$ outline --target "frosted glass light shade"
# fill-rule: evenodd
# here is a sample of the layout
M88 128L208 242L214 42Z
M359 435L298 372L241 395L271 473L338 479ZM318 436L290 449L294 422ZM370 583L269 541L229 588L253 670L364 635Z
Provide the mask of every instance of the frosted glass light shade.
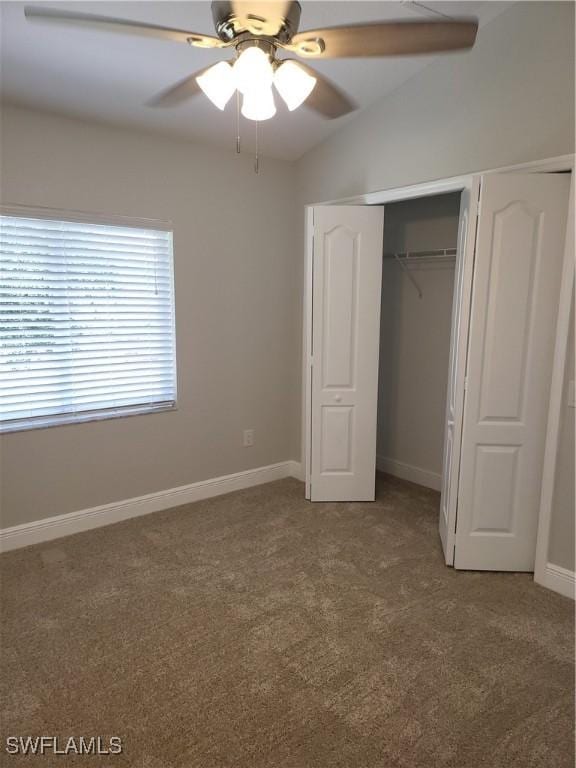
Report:
M195 79L201 89L214 105L223 110L236 89L236 83L232 66L227 62L221 61L208 69L201 75Z
M276 109L271 86L267 86L259 89L254 89L247 92L243 97L242 114L245 118L256 121L263 121L273 117L276 113Z
M250 46L241 52L233 67L234 75L237 89L244 95L253 90L260 90L271 86L273 81L273 71L271 63L267 54L261 49L254 46Z
M274 84L290 111L292 111L301 105L310 94L316 84L317 79L309 74L294 61L289 60L282 63L276 70L274 77Z

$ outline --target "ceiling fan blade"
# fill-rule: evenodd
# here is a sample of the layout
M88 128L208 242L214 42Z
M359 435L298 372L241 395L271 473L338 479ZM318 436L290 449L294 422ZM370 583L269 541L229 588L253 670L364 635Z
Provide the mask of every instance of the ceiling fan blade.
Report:
M331 58L392 56L412 55L471 48L475 41L478 25L476 20L430 21L402 21L352 25L306 31L296 34L285 48L303 57L324 59Z
M29 21L71 25L124 34L156 38L195 45L199 47L216 48L223 47L227 44L217 38L189 31L111 17L73 12L36 6L27 6L23 9L26 17Z
M345 115L357 109L357 104L344 92L328 79L312 68L298 60L297 65L317 80L317 81L312 91L305 101L303 105L309 108L327 118L331 119L335 119Z
M176 106L197 95L202 91L196 80L201 75L210 67L206 67L181 80L172 86L162 91L153 97L147 102L147 106L154 107L167 108Z

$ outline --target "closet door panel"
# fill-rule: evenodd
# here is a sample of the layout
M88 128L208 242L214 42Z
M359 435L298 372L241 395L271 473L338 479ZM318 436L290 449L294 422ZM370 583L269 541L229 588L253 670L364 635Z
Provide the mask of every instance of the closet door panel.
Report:
M375 492L375 470L381 274L383 242L383 208L364 206L323 206L314 209L312 317L311 414L311 438L310 497L312 501L338 501L373 500Z
M354 409L350 406L322 406L322 419L321 450L322 465L321 470L323 475L334 473L340 474L345 473L351 474L353 471L351 447L353 443L353 429Z
M534 340L534 334L530 332L531 316L535 298L538 259L542 257L540 242L542 222L541 212L518 203L514 203L495 213L493 219L493 243L488 255L486 269L488 278L485 290L485 300L487 304L484 346L482 352L483 364L479 396L479 420L484 422L492 420L522 421L528 347Z
M439 529L445 560L448 565L453 565L455 540L461 441L468 328L475 243L477 210L480 181L480 177L473 177L470 187L462 191L461 198L452 313L451 336L443 463L442 487L440 508Z
M496 174L483 178L473 290L457 525L455 563L456 568L533 571L544 446L558 302L566 226L569 178L560 174Z
M324 247L323 274L319 276L323 283L323 303L324 315L322 325L322 365L323 387L343 389L354 387L354 367L358 330L357 297L357 280L359 241L359 234L344 226L338 225L324 235Z

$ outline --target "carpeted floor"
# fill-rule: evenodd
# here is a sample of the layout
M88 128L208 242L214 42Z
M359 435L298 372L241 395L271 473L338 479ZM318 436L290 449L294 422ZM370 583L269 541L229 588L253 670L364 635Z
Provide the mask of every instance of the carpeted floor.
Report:
M380 476L377 503L308 504L303 499L303 485L286 480L2 555L2 737L0 763L7 766L130 766L148 768L573 768L573 602L535 586L530 575L456 572L443 566L437 533L438 494L401 481ZM3 752L6 735L122 736L124 754L110 757L13 757Z

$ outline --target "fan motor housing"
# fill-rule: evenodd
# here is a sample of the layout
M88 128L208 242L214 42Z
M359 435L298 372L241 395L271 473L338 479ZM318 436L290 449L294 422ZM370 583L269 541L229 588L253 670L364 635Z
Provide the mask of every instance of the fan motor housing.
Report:
M232 2L228 0L213 0L211 7L214 24L219 38L226 42L232 42L240 35L247 32L254 35L274 38L281 43L288 43L298 29L301 11L300 3L293 0L287 3L271 2Z

